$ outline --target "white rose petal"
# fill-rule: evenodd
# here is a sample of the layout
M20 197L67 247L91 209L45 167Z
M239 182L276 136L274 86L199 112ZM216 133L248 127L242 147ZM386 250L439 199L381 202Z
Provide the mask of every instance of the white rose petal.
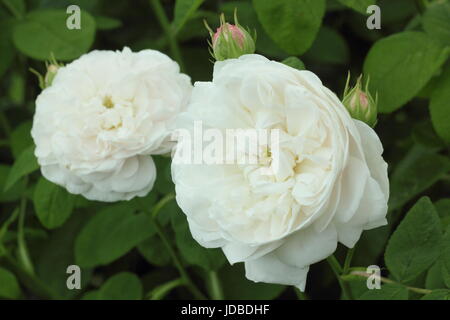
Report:
M389 195L387 165L381 156L383 149L379 138L369 126L352 118L335 94L325 87L317 76L308 71L300 71L257 55L245 55L238 58L215 63L212 82L196 82L189 106L180 116L180 126L192 131L192 122L201 120L205 127L223 130L231 128L252 129L281 129L279 170L270 175L260 175L260 165L226 164L190 164L172 162L172 176L176 186L177 202L187 216L193 237L204 247L221 247L230 263L245 262L247 278L256 281L294 285L304 290L309 266L331 255L339 242L353 248L363 231L386 224L387 203ZM187 147L182 139L177 146L177 151Z
M156 176L156 170L151 155L161 154L169 152L173 146L170 138L175 118L186 106L192 90L189 77L180 73L178 65L167 56L157 51L151 50L133 52L125 47L122 51L93 51L59 69L50 87L46 88L36 99L36 110L31 133L36 145L35 153L44 176L51 181L65 187L69 192L82 195L89 199L109 202L121 200L128 200L136 196L144 196L152 189Z

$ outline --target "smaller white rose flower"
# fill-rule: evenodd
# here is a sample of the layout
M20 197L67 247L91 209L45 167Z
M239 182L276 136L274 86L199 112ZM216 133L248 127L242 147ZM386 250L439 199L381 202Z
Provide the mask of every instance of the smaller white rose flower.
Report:
M172 147L170 136L175 117L185 108L191 93L192 87L189 77L180 73L178 64L162 53L152 50L133 52L127 47L121 51L93 51L59 69L50 86L41 92L36 101L36 110L31 134L36 145L35 154L41 167L42 174L49 180L66 188L69 192L82 195L89 199L109 202L130 199L136 196L144 196L152 189L156 176L156 170L151 155L168 153Z

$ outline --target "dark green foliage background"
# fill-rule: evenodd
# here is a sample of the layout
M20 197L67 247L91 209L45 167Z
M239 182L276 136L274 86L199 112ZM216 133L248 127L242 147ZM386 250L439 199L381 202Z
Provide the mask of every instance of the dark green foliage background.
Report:
M177 60L193 81L212 79L212 65L206 42L208 35L202 23L205 18L214 29L218 24L218 14L224 12L230 21L236 7L241 24L257 31L257 52L279 61L289 58L290 65L304 66L319 75L323 82L340 96L349 69L354 80L363 71L366 80L369 76L371 93L378 92L380 113L376 130L382 140L389 169L391 192L387 226L364 233L356 248L351 267L344 272L342 280L351 290L353 299L450 299L450 65L448 61L450 38L450 4L442 0L252 0L231 1L201 0L126 1L86 0L0 0L0 298L11 299L49 298L56 299L176 299L193 298L192 287L184 285L167 245L171 247L196 287L208 298L247 299L300 299L293 288L278 285L256 284L245 279L242 265L229 266L220 250L208 250L199 246L191 237L185 217L173 201L169 201L160 211L154 224L150 216L157 202L175 190L170 177L169 158L157 157L158 177L154 189L147 197L122 203L108 204L88 201L46 181L40 174L33 154L34 146L30 134L35 99L40 91L36 77L28 70L32 67L45 75L45 63L52 51L58 60L68 62L93 49L121 50L125 45L134 50L149 48L161 50ZM340 286L326 261L312 265L306 288L306 296L311 299L341 299ZM387 279L380 290L367 290L365 278L354 273L374 264L382 267L382 275ZM82 8L82 30L65 29L66 7L75 3ZM366 7L376 2L381 8L381 30L366 29ZM68 290L66 268L74 263L82 269L82 290ZM347 250L340 245L335 255L342 264ZM163 12L154 11L159 2Z

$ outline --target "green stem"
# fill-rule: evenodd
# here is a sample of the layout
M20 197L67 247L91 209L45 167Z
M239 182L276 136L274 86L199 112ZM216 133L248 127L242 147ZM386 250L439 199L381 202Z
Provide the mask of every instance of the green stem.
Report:
M344 276L346 274L348 274L351 264L352 259L354 254L355 248L355 247L348 249L347 252L346 257L344 263L343 272Z
M182 278L177 278L177 279L170 281L159 286L154 289L147 295L150 301L151 300L162 300L169 292L175 288L180 286L185 285L185 280Z
M18 11L14 5L11 5L11 3L7 1L4 0L2 1L4 5L12 14L15 18L19 20L23 19L23 18L22 14Z
M213 271L210 271L208 275L209 275L210 282L211 288L211 295L214 300L224 300L224 296L222 287L217 272Z
M8 219L5 221L0 229L0 244L2 244L3 238L6 234L10 225L16 220L19 215L20 211L20 208L16 208Z
M159 212L167 203L175 199L175 195L173 193L169 193L160 200L153 208L151 212L151 217L152 219L156 219Z
M428 294L432 292L432 290L414 287L408 286L405 285L387 278L380 276L379 279L381 282L389 284L394 284L405 287L409 290L423 295ZM361 271L354 271L350 273L350 275L354 275L366 278L373 276L373 274L371 274Z
M206 299L205 295L198 289L186 271L182 264L181 260L178 256L171 244L164 231L159 223L156 218L160 210L169 202L175 198L174 194L170 193L161 199L153 208L150 213L151 220L155 228L158 235L161 239L164 245L168 251L174 263L186 285L190 290L195 297L202 300Z
M158 222L154 219L152 219L154 225L157 233L160 238L167 249L173 261L181 276L184 280L187 286L195 297L201 300L205 300L206 298L201 291L197 288L184 268L182 264L180 259L174 250L164 232Z
M34 268L28 252L25 237L24 228L26 209L26 203L27 201L26 196L22 196L21 200L20 207L18 226L18 235L17 239L18 251L18 257L23 267L30 275L34 275Z
M47 287L47 285L38 278L32 274L31 274L26 270L18 263L17 263L9 253L5 253L5 258L10 268L11 268L21 281L21 285L22 284L32 292L38 296L47 299L60 299L51 289Z
M353 299L350 289L349 284L346 282L342 280L341 276L343 273L343 269L334 255L332 255L327 258L327 260L337 279L342 291L345 298L351 300Z
M184 65L180 49L177 42L176 35L173 31L171 27L170 23L160 2L160 0L150 0L150 3L160 24L168 39L171 52L174 58L178 63L182 72L184 69Z
M334 273L338 275L341 275L342 271L342 268L334 255L332 255L327 258L327 261L329 264Z

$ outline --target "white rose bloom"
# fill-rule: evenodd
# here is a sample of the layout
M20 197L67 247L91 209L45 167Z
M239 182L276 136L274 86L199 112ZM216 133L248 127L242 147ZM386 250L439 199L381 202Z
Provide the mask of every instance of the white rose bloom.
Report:
M259 165L217 164L183 164L172 162L172 174L176 186L177 202L186 215L193 237L206 248L221 247L230 263L245 262L246 277L252 281L293 285L304 291L309 266L331 255L339 242L348 247L353 247L363 231L386 224L387 203L389 194L387 166L381 155L383 151L379 138L371 128L361 121L353 120L336 95L324 86L316 75L308 71L300 71L257 55L244 55L237 59L216 62L212 82L196 82L188 108L181 118L183 127L189 128L189 122L200 119L206 128L280 129L279 169L271 175L261 175ZM186 146L183 139L177 147L177 152Z
M152 50L145 50L134 53L127 47L121 51L92 51L58 70L51 86L42 91L36 101L36 110L31 134L36 145L35 153L45 178L66 188L69 192L82 195L91 200L108 201L128 200L136 196L144 196L152 189L156 176L155 165L150 155L168 153L173 146L169 140L175 116L185 108L192 90L189 76L180 73L178 64L162 53Z

